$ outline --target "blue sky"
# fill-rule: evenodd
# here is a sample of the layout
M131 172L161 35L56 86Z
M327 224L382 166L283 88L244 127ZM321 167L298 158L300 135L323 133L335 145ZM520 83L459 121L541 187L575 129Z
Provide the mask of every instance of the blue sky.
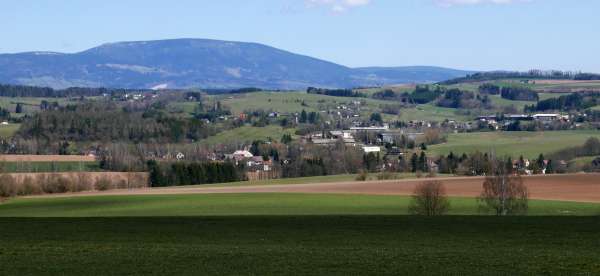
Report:
M596 19L600 4L597 0L181 0L174 1L143 0L1 0L0 5L0 52L7 53L40 50L67 52L76 52L108 42L176 38L205 38L257 42L351 66L382 66L433 65L476 70L508 69L512 70L547 69L575 70L600 72L600 35L600 22Z

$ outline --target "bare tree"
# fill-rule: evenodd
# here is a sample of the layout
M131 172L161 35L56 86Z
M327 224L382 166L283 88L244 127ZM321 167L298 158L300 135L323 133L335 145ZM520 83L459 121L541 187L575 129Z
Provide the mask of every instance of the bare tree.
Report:
M493 166L495 172L486 178L483 184L483 191L478 199L481 204L480 207L484 210L488 211L492 210L499 216L523 214L527 212L528 208L528 204L529 192L521 177L516 174L512 174L512 164L505 164L502 162L496 162Z
M411 202L409 206L409 213L416 215L420 215L433 216L446 214L450 207L450 203L447 197L445 188L442 182L438 181L428 181L417 185L414 191Z

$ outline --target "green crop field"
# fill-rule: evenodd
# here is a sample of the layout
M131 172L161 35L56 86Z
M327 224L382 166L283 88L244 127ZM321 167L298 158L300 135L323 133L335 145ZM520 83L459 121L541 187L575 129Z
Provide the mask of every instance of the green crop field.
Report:
M136 216L227 216L250 215L406 215L410 198L405 196L308 194L188 194L186 195L148 195L102 196L46 198L20 198L12 199L0 204L0 217L95 217ZM548 216L575 215L579 216L600 215L600 204L531 200L529 214L533 216ZM477 200L470 198L452 198L450 215L480 215Z
M596 217L511 217L455 216L432 218L401 216L236 216L230 217L127 218L0 218L0 262L3 275L301 275L566 275L594 275L600 273L600 220Z
M477 151L484 152L493 152L501 156L508 155L516 158L522 155L527 158L536 158L540 153L547 154L552 153L565 148L582 145L589 137L596 137L600 138L600 131L551 131L547 132L492 132L470 133L451 134L448 138L448 142L444 144L430 146L427 154L434 155L447 154L453 151L455 154L470 153Z
M1 162L0 165L2 172L14 173L39 172L80 172L101 171L100 166L98 162Z
M315 176L309 177L285 178L251 181L245 181L225 183L215 184L202 184L201 187L222 187L243 186L266 185L280 185L303 184L325 183L342 182L351 182L356 181L358 174L342 174L338 175ZM397 173L389 175L388 180L393 179L413 179L418 177L415 173ZM379 173L369 173L365 181L371 181L378 180ZM454 175L444 174L437 174L436 177L451 177Z
M410 198L395 196L292 194L229 194L191 195L108 196L53 198L17 198L0 203L0 260L2 275L162 275L167 274L190 275L352 275L363 274L392 275L539 274L600 274L600 253L597 249L600 244L600 204L544 201L530 201L530 216L522 217L479 216L475 199L451 198L452 216L434 217L405 216Z

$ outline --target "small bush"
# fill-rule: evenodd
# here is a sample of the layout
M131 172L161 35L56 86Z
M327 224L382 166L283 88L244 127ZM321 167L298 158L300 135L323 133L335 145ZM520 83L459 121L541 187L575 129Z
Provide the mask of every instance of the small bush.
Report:
M96 190L100 191L104 191L108 190L112 188L112 184L111 180L107 177L101 177L97 179L94 186Z
M123 179L122 178L119 182L118 180L117 187L119 189L125 189L129 188L129 185L127 180Z
M415 172L415 174L416 178L422 178L423 176L423 172L419 170Z
M25 176L23 179L21 184L18 190L18 195L23 196L42 194L43 192L40 183L36 183L33 178L29 176Z
M0 198L4 198L13 197L17 195L17 185L15 179L10 175L5 174L0 176Z
M37 183L42 183L42 190L46 193L52 194L55 193L64 193L68 192L72 189L73 185L73 183L68 179L60 175L56 174L51 174L46 177L46 178L45 182L39 182Z
M356 178L356 181L366 181L368 177L368 173L366 171L363 171L359 172L359 173Z
M411 202L409 206L409 211L411 214L418 215L433 216L445 214L450 208L450 204L446 194L445 188L442 182L438 181L429 181L417 185L414 191Z
M380 180L387 180L396 179L399 177L394 173L386 171L385 171L383 172L382 172L377 175L377 179Z
M78 173L76 177L76 187L74 192L89 191L93 190L93 185L92 181L89 176L83 173Z

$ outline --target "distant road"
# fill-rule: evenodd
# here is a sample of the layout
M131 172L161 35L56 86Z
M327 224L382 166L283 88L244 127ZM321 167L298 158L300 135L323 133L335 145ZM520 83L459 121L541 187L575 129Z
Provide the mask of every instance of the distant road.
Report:
M395 195L411 195L415 185L428 179L408 179L404 180L322 183L275 185L233 186L226 187L196 186L190 186L159 188L152 188L129 190L117 190L102 192L89 192L73 194L47 195L43 197L61 197L107 195L136 195L201 194L244 193L298 193L341 194ZM569 174L567 175L533 176L524 177L525 183L528 187L532 199L589 202L600 203L600 174ZM484 177L444 177L434 179L444 182L449 196L466 197L476 197L480 194Z

